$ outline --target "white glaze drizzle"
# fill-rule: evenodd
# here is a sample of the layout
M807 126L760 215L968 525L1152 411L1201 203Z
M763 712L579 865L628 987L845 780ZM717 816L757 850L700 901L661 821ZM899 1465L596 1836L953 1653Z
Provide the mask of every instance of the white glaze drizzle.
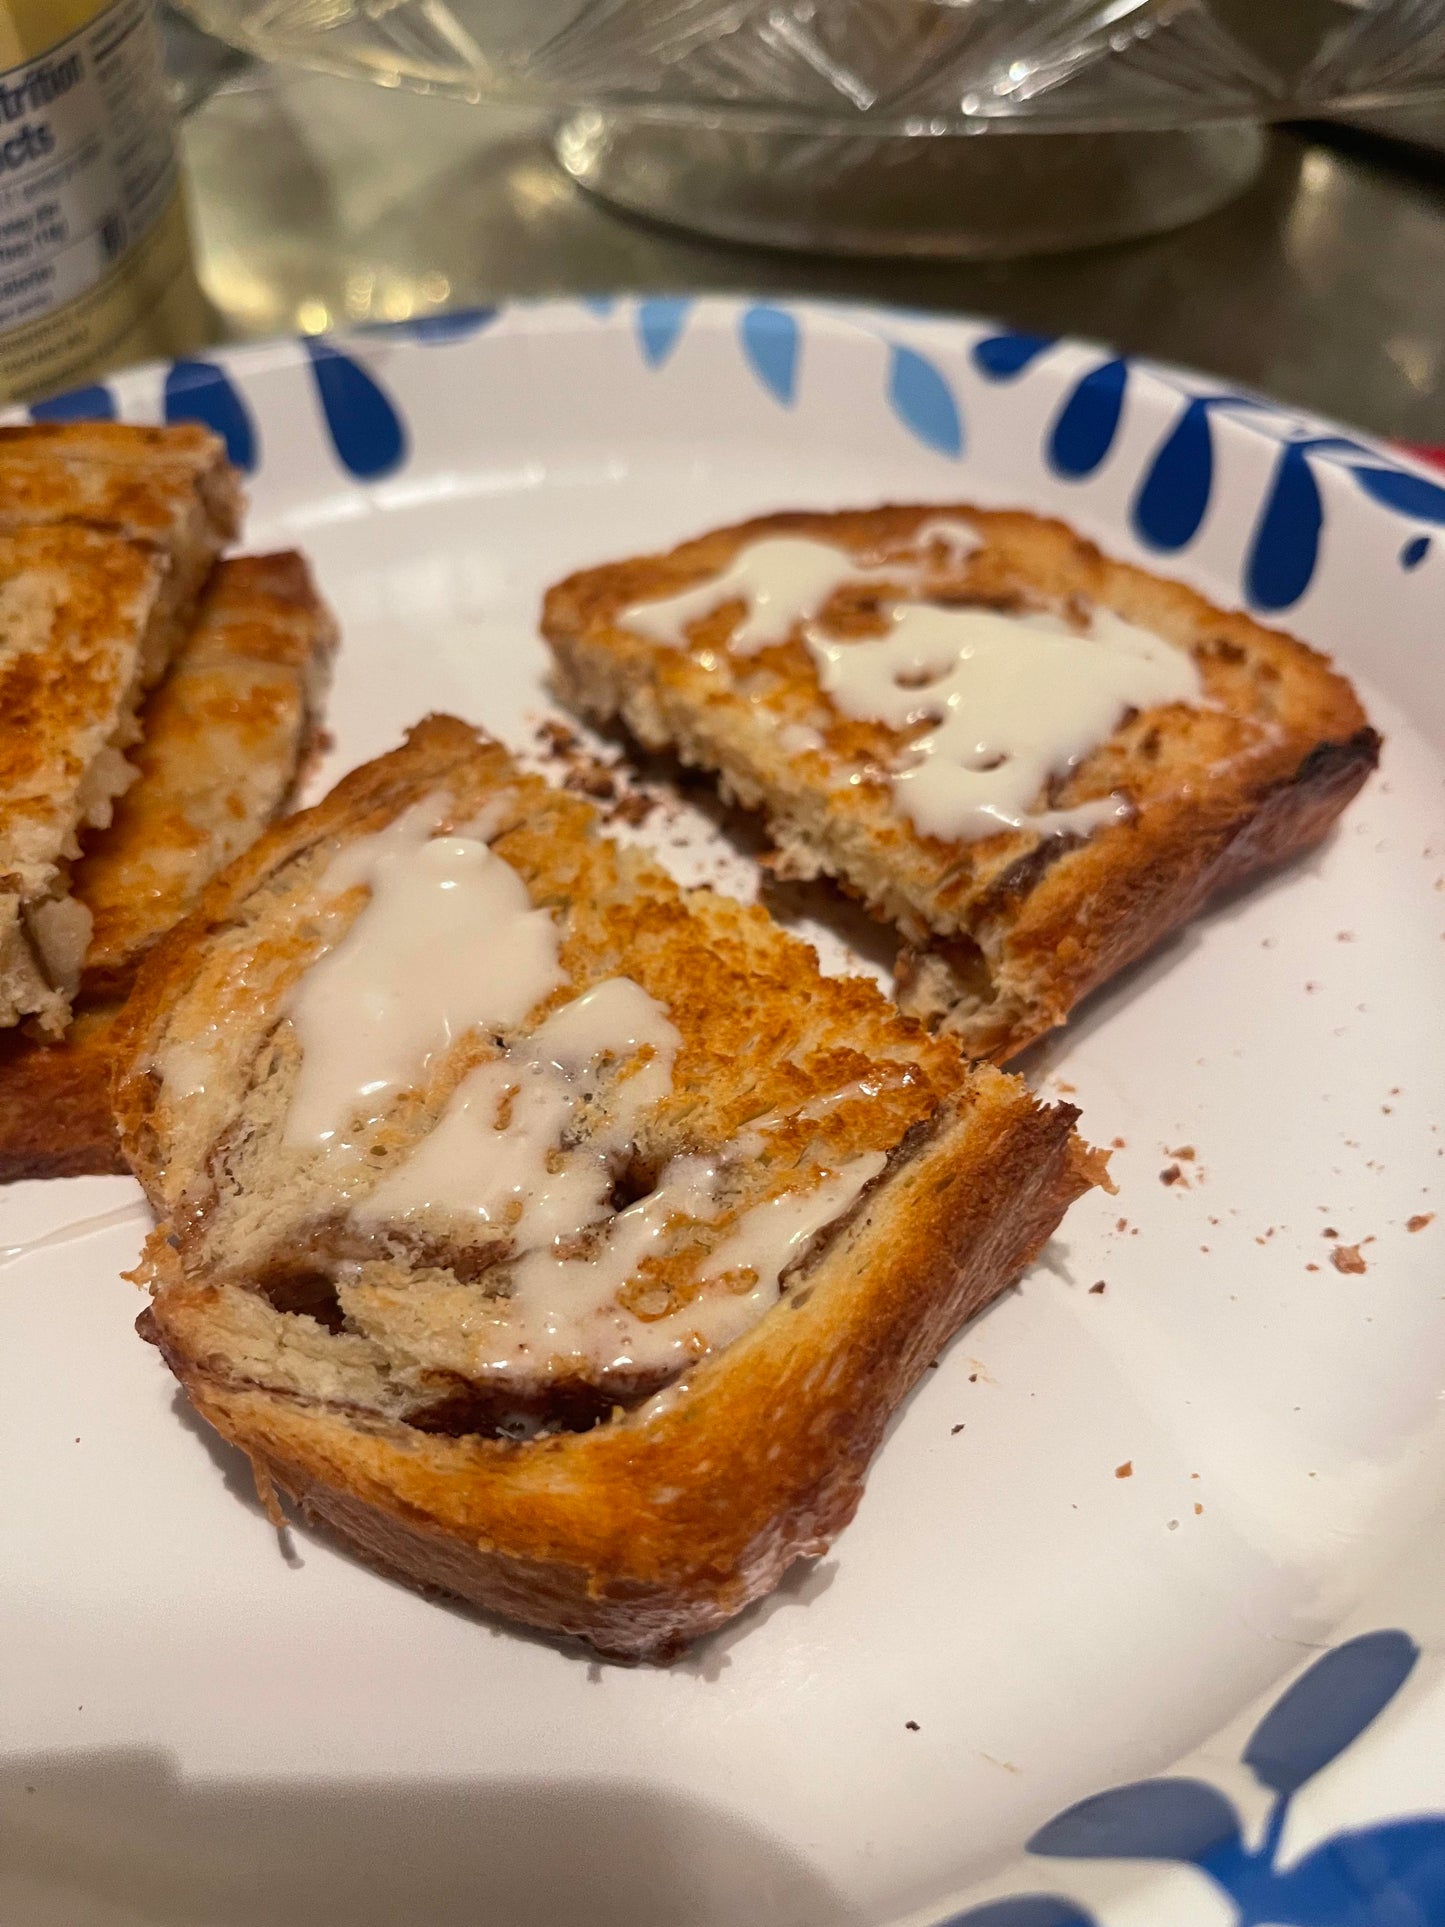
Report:
M808 1248L814 1238L854 1204L864 1187L880 1173L886 1160L880 1151L850 1159L836 1174L826 1175L809 1191L787 1191L745 1212L705 1263L704 1282L734 1278L747 1288L730 1291L711 1306L708 1333L710 1348L719 1348L748 1328L779 1300L781 1273Z
M1088 635L1080 638L1055 618L1021 618L984 609L901 602L892 610L890 631L880 637L841 643L810 628L806 638L826 693L844 715L901 729L924 722L932 725L913 745L907 765L893 774L894 799L920 832L946 840L971 840L1022 826L1046 832L1086 831L1120 813L1117 798L1103 798L1066 811L1038 812L1030 808L1050 777L1064 774L1111 733L1127 709L1198 700L1200 679L1188 654L1105 610L1095 610Z
M222 1025L214 1022L206 1025L200 1036L175 1042L165 1047L159 1061L168 1099L174 1104L204 1095L211 1079L223 1062L224 1030Z
M505 1266L510 1296L495 1298L473 1323L489 1372L583 1365L590 1369L653 1368L698 1357L729 1343L777 1302L780 1275L814 1235L847 1208L882 1165L882 1154L867 1154L801 1192L789 1192L742 1215L699 1271L699 1291L686 1307L651 1320L618 1302L650 1256L663 1255L718 1219L729 1171L756 1156L765 1131L785 1118L761 1120L713 1157L679 1156L668 1162L652 1192L614 1215L608 1203L619 1157L631 1147L642 1119L669 1093L680 1036L659 1005L630 979L611 979L558 1010L535 1033L465 1077L431 1135L354 1212L361 1223L455 1221L495 1228L518 1252ZM596 1094L598 1066L610 1060L624 1075L606 1091L601 1123L583 1141L564 1149L561 1141L585 1099ZM611 1217L587 1256L566 1256L557 1247ZM867 1093L862 1082L819 1103Z
M5 1268L38 1251L61 1247L122 1224L143 1221L148 1215L143 1201L138 1198L126 1204L107 1211L78 1219L47 1232L0 1247L0 1268Z
M790 720L779 728L778 737L781 747L790 755L823 752L826 748L826 740L821 732L809 725Z
M575 1233L605 1214L618 1158L634 1140L641 1121L671 1090L673 1060L682 1040L660 1005L630 978L611 978L551 1015L533 1034L465 1076L433 1130L357 1209L358 1219L411 1222L439 1216L495 1227L525 1246L547 1244ZM564 1135L598 1082L598 1067L608 1061L624 1070L607 1095L601 1126L572 1148L561 1148Z
M742 601L745 613L728 640L731 652L744 657L785 641L798 623L821 608L839 586L888 573L863 569L850 554L833 545L796 537L766 537L743 547L722 571L700 584L671 597L641 602L621 611L620 622L663 643L678 644L687 625L708 616L730 601Z
M883 1154L871 1152L741 1215L696 1275L697 1292L680 1310L642 1318L619 1301L650 1255L662 1255L718 1223L736 1166L755 1155L762 1122L711 1158L675 1156L649 1194L619 1213L608 1211L615 1174L644 1120L669 1094L680 1035L662 1007L631 979L618 977L594 986L463 1077L434 1127L351 1211L365 1228L439 1221L471 1237L491 1229L517 1254L504 1263L508 1295L485 1299L472 1325L492 1372L573 1364L604 1369L684 1363L732 1341L778 1300L781 1274L882 1168ZM296 1148L344 1151L359 1122L382 1117L397 1094L424 1079L429 1064L469 1030L512 1031L565 981L550 913L533 908L522 879L477 836L435 835L446 802L432 798L342 852L327 868L320 891L333 900L364 884L372 895L338 942L303 974L288 1008L303 1053L284 1136ZM175 1074L193 1090L204 1077L204 1048L193 1067L178 1057ZM598 1122L570 1145L565 1139L593 1101ZM352 1196L354 1175L342 1164L335 1173L338 1202ZM594 1243L586 1256L564 1255L569 1242L591 1229ZM489 833L485 817L467 828Z
M752 1157L765 1150L767 1134L800 1122L815 1123L823 1121L841 1105L858 1101L872 1101L886 1089L909 1089L918 1082L915 1066L901 1065L886 1073L880 1068L833 1090L821 1093L791 1111L776 1111L753 1120L744 1126L736 1141Z
M745 604L744 616L729 636L729 649L735 656L748 656L787 640L795 626L820 610L836 590L844 585L890 583L916 592L935 570L925 553L866 565L834 544L798 537L765 537L741 548L722 572L675 596L638 602L620 611L619 622L668 645L680 645L686 627L734 600ZM940 517L924 523L909 536L910 546L925 550L936 544L944 546L946 567L959 567L984 544L976 529L962 520Z
M925 598L929 564L921 554L902 564L865 566L831 544L792 538L764 538L741 549L719 575L679 596L636 605L622 612L622 622L674 647L683 644L685 626L732 600L743 600L746 613L728 642L731 653L746 656L793 633L800 623L822 687L842 715L900 729L928 725L891 779L896 805L922 833L950 841L966 841L1021 827L1045 833L1086 832L1125 813L1119 797L1102 798L1063 812L1031 809L1049 778L1063 776L1111 734L1127 710L1202 701L1202 685L1189 653L1099 607L1084 636L1048 611L1020 615L929 603ZM882 636L846 641L827 636L815 621L830 596L843 585L882 580L903 590L885 614L891 628ZM940 540L949 546L949 564L965 561L981 543L969 525L943 519L920 526L911 539L919 548ZM812 744L779 734L784 749L797 754Z
M384 830L349 845L333 860L320 884L323 894L334 897L368 884L371 896L340 942L305 972L290 1001L289 1014L303 1054L285 1126L286 1142L297 1147L327 1147L361 1120L375 1120L398 1092L418 1085L431 1063L468 1030L514 1028L565 980L557 958L558 937L550 912L534 908L520 876L477 836L434 836L446 805L434 798L407 811Z
M917 527L909 537L910 545L925 550L930 544L939 544L945 549L947 567L959 567L985 546L984 539L973 525L957 518L939 517L930 520Z
M684 1306L654 1318L641 1317L618 1301L622 1290L640 1274L649 1257L664 1255L717 1218L719 1182L726 1174L728 1158L677 1157L666 1167L654 1191L615 1216L591 1256L565 1259L548 1250L533 1250L509 1267L510 1297L495 1302L485 1333L472 1329L488 1349L482 1370L494 1373L572 1366L614 1372L631 1367L650 1370L686 1364L730 1343L762 1318L780 1297L782 1272L806 1251L814 1237L846 1212L886 1162L882 1153L867 1153L820 1177L808 1190L788 1191L741 1214L711 1255L699 1260L698 1291Z

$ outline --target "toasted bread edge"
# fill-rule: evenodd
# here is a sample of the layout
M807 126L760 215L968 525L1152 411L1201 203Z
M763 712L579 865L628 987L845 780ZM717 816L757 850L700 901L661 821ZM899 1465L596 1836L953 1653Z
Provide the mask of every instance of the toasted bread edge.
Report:
M164 1284L144 1322L198 1410L310 1519L384 1573L551 1633L580 1637L609 1659L665 1661L773 1589L795 1559L819 1556L854 1515L867 1466L895 1409L955 1332L1019 1275L1072 1201L1102 1176L1101 1162L1074 1137L1071 1107L1039 1107L1017 1081L981 1067L973 1100L938 1125L810 1273L803 1288L669 1395L590 1432L556 1434L526 1443L445 1438L356 1417L225 1378L205 1341L205 1286Z

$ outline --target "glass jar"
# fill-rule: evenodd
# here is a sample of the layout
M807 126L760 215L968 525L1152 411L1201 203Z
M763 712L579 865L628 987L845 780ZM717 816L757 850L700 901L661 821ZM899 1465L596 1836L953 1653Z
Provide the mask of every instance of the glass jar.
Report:
M106 369L145 357L181 353L206 337L209 315L195 275L176 159L174 123L151 0L0 0L0 399L11 401L73 386Z

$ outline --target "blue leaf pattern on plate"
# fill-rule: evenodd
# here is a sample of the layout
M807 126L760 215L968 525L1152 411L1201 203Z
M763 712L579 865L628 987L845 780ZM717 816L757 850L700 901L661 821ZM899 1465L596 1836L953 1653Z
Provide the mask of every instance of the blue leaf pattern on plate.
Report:
M114 392L102 384L93 384L70 390L58 395L30 404L29 413L33 421L56 423L90 420L115 420L119 414Z
M238 387L221 367L211 361L186 359L173 362L165 377L163 399L164 418L169 423L192 420L207 425L225 441L229 461L248 473L258 466L257 437L251 414Z
M407 443L404 427L393 405L371 374L351 357L321 338L304 338L328 430L337 456L351 474L361 480L376 480L394 471L405 458Z
M1260 1719L1241 1757L1274 1797L1258 1847L1247 1848L1234 1806L1219 1790L1198 1780L1162 1779L1118 1787L1077 1803L1039 1829L1028 1844L1032 1853L1073 1858L1161 1859L1196 1866L1234 1906L1236 1927L1436 1927L1445 1919L1445 1814L1419 1815L1338 1833L1283 1870L1276 1864L1292 1800L1302 1786L1339 1756L1391 1702L1415 1666L1419 1650L1405 1632L1387 1629L1356 1637L1318 1659ZM1280 469L1311 478L1305 449L1327 446L1324 439L1289 445ZM990 1927L986 1908L959 1916L940 1927Z
M1445 1918L1445 1817L1421 1817L1388 1822L1335 1835L1312 1850L1287 1871L1275 1877L1273 1892L1262 1898L1262 1910L1245 1919L1284 1923L1288 1927L1438 1927Z
M791 406L795 399L797 372L800 349L800 331L796 319L785 309L759 304L748 308L741 317L740 332L745 357L763 385L784 405Z
M1075 1903L1051 1894L1025 1894L987 1902L938 1923L938 1927L1096 1927L1093 1918Z
M1266 612L1289 608L1307 590L1316 566L1323 515L1320 493L1307 459L1308 443L1298 442L1284 446L1245 561L1244 580L1250 604Z
M1077 1858L1150 1858L1194 1864L1239 1840L1239 1825L1231 1804L1213 1787L1201 1781L1181 1778L1146 1781L1111 1789L1081 1801L1048 1822L1029 1840L1029 1851L1041 1855Z
M1325 512L1313 462L1324 455L1369 498L1395 513L1445 528L1445 486L1397 466L1362 443L1338 436L1309 434L1298 421L1288 428L1243 563L1244 592L1252 607L1269 613L1292 607L1310 587L1318 561ZM1141 474L1129 512L1139 540L1161 552L1176 553L1196 540L1209 509L1215 477L1212 413L1221 409L1281 412L1259 397L1226 392L1183 394L1181 410ZM327 341L307 340L329 431L341 462L360 480L389 474L407 458L407 431L391 400L367 369ZM1045 437L1044 456L1056 475L1082 482L1099 471L1116 445L1130 380L1130 363L1117 355L1095 363L1073 384ZM887 400L912 435L944 455L959 458L966 446L963 413L952 385L934 361L914 347L889 346ZM744 360L757 379L784 407L796 404L806 326L782 303L756 302L739 312L738 329ZM234 460L255 466L255 431L238 393L214 363L177 363L175 415L207 419L225 435ZM688 297L649 297L636 302L634 324L644 364L658 370L672 358L695 302ZM989 382L1011 382L1055 344L1053 337L1019 330L984 336L969 351L974 368ZM387 332L431 344L462 340L490 324L498 311L482 308L395 324ZM115 413L111 392L99 386L33 405L35 419L68 420ZM1397 551L1401 569L1416 569L1430 552L1430 537L1416 534ZM580 296L579 304L605 318L617 304L611 295ZM1270 421L1260 427L1272 439L1283 431Z
M1317 565L1324 510L1311 463L1326 452L1365 495L1393 512L1445 527L1445 485L1392 464L1358 441L1336 435L1311 435L1298 423L1287 431L1244 567L1245 592L1255 608L1270 611L1292 607L1310 586ZM1227 392L1185 395L1183 409L1141 477L1129 513L1140 540L1163 553L1182 550L1197 536L1209 507L1214 479L1214 452L1210 415L1216 409L1279 411L1261 397ZM1045 455L1056 474L1077 481L1096 473L1115 443L1128 383L1128 363L1122 357L1097 363L1080 378L1062 406L1046 440ZM1042 337L1003 333L978 342L971 353L980 370L989 380L1007 380L1048 344ZM1428 540L1417 537L1400 549L1401 567L1416 568L1428 552Z
M962 453L964 437L962 419L951 387L933 363L914 349L896 345L891 349L888 388L888 398L895 413L919 439L945 454L956 457Z
M643 357L648 366L658 368L669 358L682 334L692 302L685 298L670 297L646 299L639 303L637 313L637 327Z
M1121 417L1128 377L1128 364L1118 357L1093 369L1079 381L1057 418L1048 441L1046 454L1055 471L1068 479L1081 479L1093 473L1103 462L1112 447Z
M1193 396L1154 458L1131 505L1131 520L1140 537L1153 548L1169 553L1184 548L1197 534L1207 509L1213 484L1213 448L1209 417L1210 398Z
M970 353L977 370L987 379L996 382L1012 380L1025 371L1041 354L1054 345L1056 337L1024 332L1011 332L986 338L976 343Z
M1419 520L1445 525L1445 487L1405 470L1366 465L1352 465L1350 471L1355 482L1369 497L1386 507Z
M1339 1755L1378 1715L1404 1684L1418 1658L1418 1648L1402 1631L1383 1630L1353 1640L1321 1657L1275 1704L1257 1726L1242 1756L1260 1782L1278 1794L1292 1794Z
M1316 571L1326 513L1314 467L1321 457L1379 506L1395 514L1445 528L1445 485L1391 463L1389 456L1343 436L1311 434L1305 421L1280 424L1281 410L1259 397L1225 391L1182 394L1180 411L1141 474L1128 513L1139 540L1160 552L1177 553L1196 539L1208 513L1216 474L1212 415L1221 409L1265 411L1258 429L1281 449L1242 565L1247 602L1266 613L1290 608L1308 590ZM391 473L408 458L408 435L400 413L375 376L327 339L305 341L334 449L349 473L366 481ZM1074 382L1045 437L1043 455L1057 476L1077 482L1096 474L1115 447L1128 390L1131 364L1117 356L1098 361ZM889 346L887 400L900 421L927 446L956 459L965 449L965 424L958 396L938 365L916 347ZM257 428L236 380L213 361L178 361L165 383L165 418L205 420L224 436L233 461L251 470L259 460ZM807 324L783 303L755 302L739 312L739 336L745 361L760 383L785 407L796 404ZM672 358L695 304L689 297L649 297L636 302L633 320L644 363L659 370ZM975 370L993 384L1014 380L1056 344L1052 336L1007 329L977 340L968 351ZM499 310L483 307L380 326L379 332L431 345L464 340L492 324ZM95 384L31 404L32 419L57 422L117 417L117 397L107 385ZM1396 552L1402 570L1418 568L1431 551L1431 537L1417 532ZM619 305L612 295L587 295L578 304L604 318Z
M443 345L469 338L482 331L495 320L500 311L494 306L477 306L469 308L417 317L402 321L379 324L379 330L395 336L429 345Z

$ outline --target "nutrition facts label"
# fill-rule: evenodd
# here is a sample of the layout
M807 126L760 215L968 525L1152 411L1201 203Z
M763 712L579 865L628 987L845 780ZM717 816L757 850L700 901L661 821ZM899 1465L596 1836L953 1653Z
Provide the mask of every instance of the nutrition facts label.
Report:
M159 43L148 0L117 0L79 31L38 57L0 75L0 332L34 321L88 293L153 228L172 200L176 186L169 103L166 99Z

